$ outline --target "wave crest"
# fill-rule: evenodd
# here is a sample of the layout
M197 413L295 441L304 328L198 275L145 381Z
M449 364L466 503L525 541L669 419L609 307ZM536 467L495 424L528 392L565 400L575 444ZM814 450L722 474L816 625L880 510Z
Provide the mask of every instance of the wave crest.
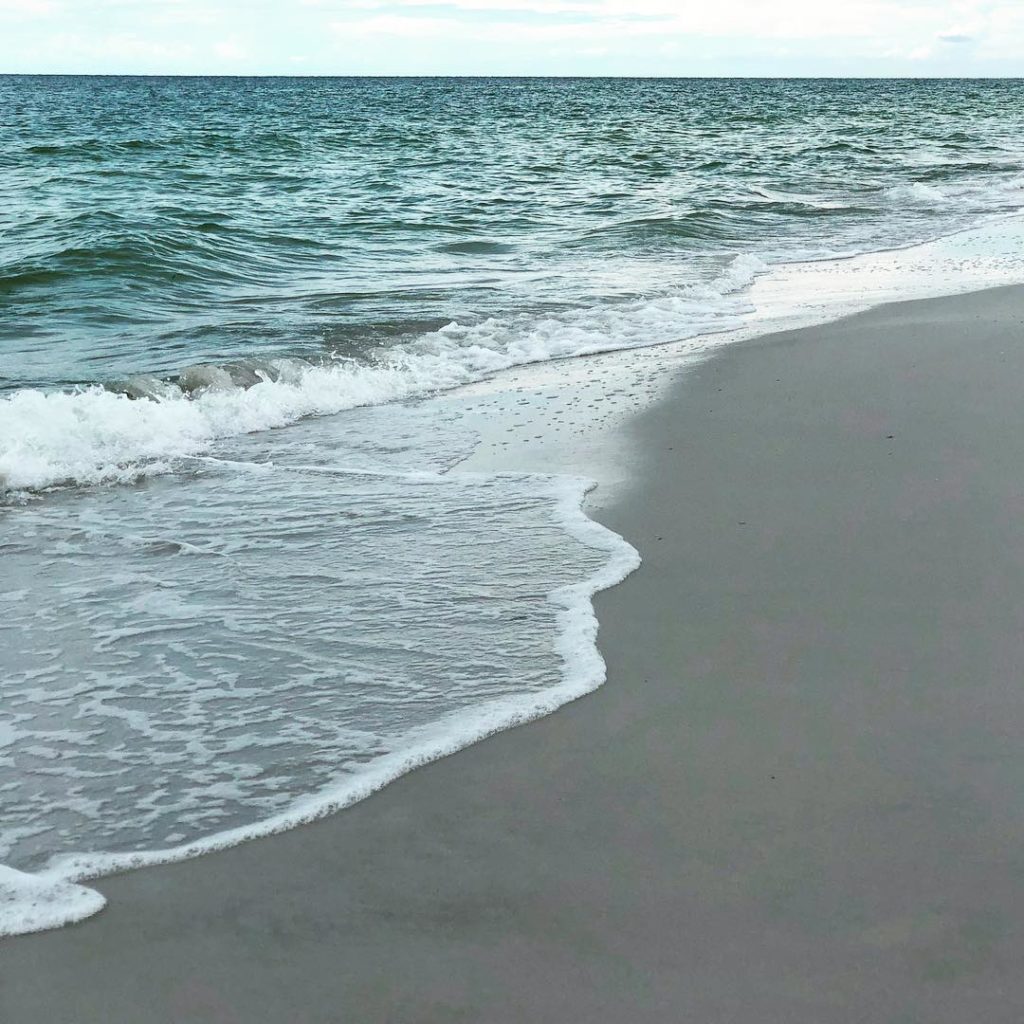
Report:
M753 256L738 256L712 282L677 294L589 308L542 319L488 320L469 325L453 323L388 352L386 360L375 362L339 359L317 365L298 359L249 360L222 365L203 364L186 368L170 381L143 375L121 383L114 389L93 385L58 393L25 388L0 402L0 492L35 491L63 484L121 483L173 468L177 460L201 453L219 439L284 426L303 418L434 393L515 365L674 341L734 326L748 309L737 295L768 267Z

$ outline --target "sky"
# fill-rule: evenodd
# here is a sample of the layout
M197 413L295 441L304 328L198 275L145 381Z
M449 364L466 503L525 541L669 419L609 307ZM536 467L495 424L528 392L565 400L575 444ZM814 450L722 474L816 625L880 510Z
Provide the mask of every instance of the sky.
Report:
M1024 0L443 0L0 0L0 73L450 75L881 76L1024 76Z

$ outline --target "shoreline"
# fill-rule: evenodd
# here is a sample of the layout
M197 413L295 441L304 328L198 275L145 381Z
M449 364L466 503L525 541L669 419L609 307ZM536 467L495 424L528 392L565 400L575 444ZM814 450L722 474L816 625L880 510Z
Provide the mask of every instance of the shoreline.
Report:
M1024 662L1015 566L1021 498L1013 446L1024 420L1015 379L1023 365L1024 288L1003 289L882 307L833 323L721 348L673 380L669 396L626 425L636 476L597 511L600 522L639 547L645 566L595 601L609 682L585 699L406 774L369 799L319 822L201 858L99 880L111 905L93 921L0 944L0 1015L15 1024L36 1019L147 1020L645 1021L745 1019L814 1024L834 1020L1016 1023L1022 1010L1019 788L1024 759L1015 748L1024 711L1014 680Z
M590 342L561 352L556 345L541 356L506 353L488 370L411 355L416 374L367 364L352 368L332 361L306 363L304 354L273 353L238 359L253 363L243 375L251 382L257 369L272 376L261 388L232 383L233 360L225 357L178 368L179 374L132 372L114 380L54 388L31 385L0 394L0 410L9 434L28 437L29 460L10 454L0 461L0 508L6 495L16 502L55 488L128 484L174 472L175 460L209 457L211 450L253 435L361 409L413 403L460 404L468 395L501 392L516 375L560 377L560 364L586 362L663 374L664 367L704 358L725 347L787 331L829 323L890 302L935 298L1019 283L1024 277L1024 209L1014 209L981 215L976 221L912 243L812 259L766 263L750 254L737 254L719 275L709 297L691 289L651 300L691 303L692 309L664 315L675 324L670 336L663 333L667 321L660 315L651 323L630 323L629 337L642 337L642 343L605 345L607 324L591 331ZM114 411L127 418L116 438L109 438L105 423ZM608 312L624 318L619 330L631 319L628 303L608 306ZM75 440L76 457L65 465L69 436ZM195 378L186 388L175 382L182 373ZM507 465L513 472L524 469L517 458ZM147 396L161 399L155 402L135 400Z

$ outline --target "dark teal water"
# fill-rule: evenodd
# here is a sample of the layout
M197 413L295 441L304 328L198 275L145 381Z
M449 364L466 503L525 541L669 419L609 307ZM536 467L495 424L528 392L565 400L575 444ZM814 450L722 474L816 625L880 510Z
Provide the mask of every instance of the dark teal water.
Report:
M458 345L483 345L501 355L518 346L571 350L595 342L632 344L629 303L684 296L695 286L722 291L721 271L739 254L774 261L894 246L950 230L980 215L1024 204L1024 86L1014 81L972 82L44 78L4 77L0 87L0 387L11 389L113 381L136 372L170 376L191 364L281 353L378 359L396 344L415 346L452 321L462 329ZM710 292L701 307L636 318L652 341L689 334L719 311Z

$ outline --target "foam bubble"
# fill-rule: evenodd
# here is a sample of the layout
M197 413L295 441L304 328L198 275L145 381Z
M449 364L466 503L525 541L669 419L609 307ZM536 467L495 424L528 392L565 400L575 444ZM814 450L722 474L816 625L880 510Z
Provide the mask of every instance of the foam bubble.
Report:
M23 934L51 929L80 921L97 913L105 906L106 900L100 893L58 877L28 874L0 865L0 936Z

